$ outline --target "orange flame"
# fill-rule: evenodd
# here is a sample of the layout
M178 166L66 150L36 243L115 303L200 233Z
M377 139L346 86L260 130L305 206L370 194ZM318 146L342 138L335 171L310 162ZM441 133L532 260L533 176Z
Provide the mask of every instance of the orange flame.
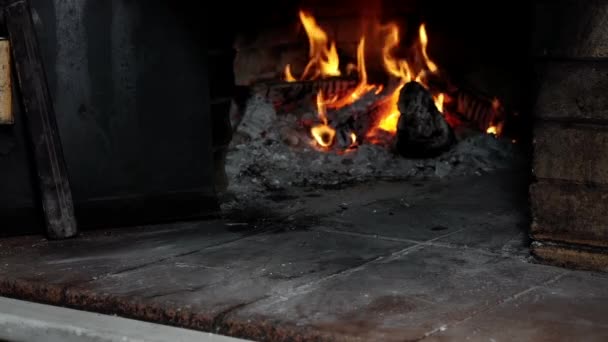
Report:
M376 128L390 133L395 134L397 130L397 125L400 115L400 113L397 105L401 89L406 83L412 81L412 75L410 67L406 60L396 58L393 54L394 49L399 46L400 41L398 25L393 24L388 24L388 32L383 46L382 53L383 63L386 71L391 75L399 79L399 84L390 97L384 104L382 110L379 114L379 119L377 124L368 135L373 135Z
M405 84L414 80L419 83L428 88L426 81L427 70L433 73L439 72L436 64L429 58L426 50L429 42L424 23L420 25L419 32L420 49L424 60L424 67L418 68L418 72L415 77L411 67L407 60L398 58L393 55L394 49L398 47L400 43L399 30L398 26L394 24L387 25L388 33L385 39L382 51L383 63L386 71L391 75L399 79L399 84L392 94L379 115L379 119L377 125L368 134L368 136L373 136L377 128L395 135L400 114L397 104L399 99L400 91ZM443 106L446 94L440 93L434 96L435 105L440 112L443 112Z
M438 95L434 97L434 101L435 105L439 111L443 113L443 107L445 95L444 93L439 93Z
M339 63L339 59L335 43L333 42L329 43L328 37L324 30L319 26L312 15L301 10L299 13L300 20L306 32L309 42L309 61L300 77L300 80L312 80L319 77L340 76ZM289 68L285 68L285 80L295 80Z
M356 68L358 73L359 78L359 82L357 86L347 95L336 101L328 102L328 107L333 108L340 108L345 106L351 104L359 99L366 93L375 89L375 86L368 84L367 79L368 81L365 60L365 37L362 37L358 45L357 52L357 64Z
M419 38L421 45L421 51L423 55L427 69L433 73L434 73L438 71L438 67L437 66L434 62L430 60L427 53L428 39L427 33L426 32L425 25L424 23L420 25L419 32Z
M326 109L326 102L324 99L323 94L321 90L318 91L316 100L318 116L322 123L315 126L311 128L311 134L318 145L324 148L328 148L331 147L334 141L336 133L334 129L330 126L328 124Z
M291 72L291 68L290 64L287 64L284 71L285 75L285 81L289 82L293 82L297 81L295 77L293 76Z

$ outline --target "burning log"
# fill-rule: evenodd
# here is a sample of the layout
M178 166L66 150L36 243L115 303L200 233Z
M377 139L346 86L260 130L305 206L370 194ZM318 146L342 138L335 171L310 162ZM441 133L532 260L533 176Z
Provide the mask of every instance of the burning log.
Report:
M417 82L409 82L401 89L398 103L398 107L401 114L397 125L396 148L398 152L404 156L411 157L432 157L448 149L454 140L454 135L450 127L439 110L435 105L434 100L430 92Z
M356 87L357 83L356 79L337 77L322 79L311 81L306 81L284 82L285 81L273 82L259 83L254 86L253 92L264 95L273 105L277 112L288 112L294 109L302 106L302 104L310 102L311 96L322 90L327 98L335 97L343 97Z

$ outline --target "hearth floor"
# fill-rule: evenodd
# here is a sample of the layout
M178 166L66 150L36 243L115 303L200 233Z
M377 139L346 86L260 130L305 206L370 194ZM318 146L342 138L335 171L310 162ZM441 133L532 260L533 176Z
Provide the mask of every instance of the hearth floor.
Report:
M0 239L0 295L113 314L263 341L308 340L432 341L441 340L506 341L608 341L608 275L570 270L537 264L528 256L526 180L512 171L451 180L366 184L339 190L302 192L301 196L284 201L281 210L266 212L253 208L249 214L232 215L217 220L87 232L75 240L49 242L40 236Z

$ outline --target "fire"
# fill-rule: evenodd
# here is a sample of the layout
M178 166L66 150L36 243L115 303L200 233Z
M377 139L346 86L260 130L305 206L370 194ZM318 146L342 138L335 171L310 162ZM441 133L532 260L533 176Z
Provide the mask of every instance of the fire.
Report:
M285 68L285 81L289 82L293 82L297 81L295 77L293 76L291 72L291 68L290 64L287 64Z
M424 23L420 25L419 31L420 51L423 57L425 66L420 67L415 77L412 68L407 60L398 58L394 56L393 52L400 44L399 30L398 26L394 24L387 25L388 32L385 39L382 51L383 62L385 69L390 75L395 77L399 80L399 84L390 97L388 102L384 107L376 126L367 135L374 136L376 128L390 133L395 134L397 130L397 126L400 114L397 104L402 87L413 79L417 82L428 88L428 84L426 82L427 70L433 73L438 73L438 66L429 58L426 50L429 42ZM434 98L435 105L440 112L443 112L443 106L445 98L445 93L438 93Z
M330 43L327 35L323 29L319 26L312 15L303 11L299 11L299 18L306 32L309 42L309 61L300 77L300 80L312 80L321 77L340 76L339 63L339 58L334 41ZM296 79L291 73L290 67L288 65L285 70L285 80L290 81L295 81Z
M349 94L336 101L330 102L328 103L328 107L333 108L340 108L345 106L351 104L361 98L365 94L370 91L374 90L376 86L368 84L367 72L365 64L365 37L362 37L358 45L357 52L357 64L356 69L358 73L359 82L356 88L352 90Z
M494 123L489 126L486 130L486 133L494 135L498 137L501 135L503 127L503 122L498 122L500 123ZM492 107L495 112L497 112L501 110L502 106L498 98L494 98L492 101Z
M337 132L329 123L327 109L338 109L352 104L368 93L372 92L381 97L374 105L375 109L372 126L362 137L373 143L385 143L396 134L398 122L401 115L398 106L401 89L409 82L416 81L431 92L435 106L441 113L446 113L446 120L452 124L450 113L451 100L449 93L439 92L435 86L438 82L431 82L441 76L438 65L428 55L429 38L425 24L423 23L418 27L417 43L411 48L408 58L398 57L401 40L399 27L395 24L389 24L381 28L383 43L381 51L381 60L385 71L392 79L388 84L380 85L370 84L366 66L366 37L362 36L357 47L357 65L350 63L343 68L348 75L356 73L358 80L357 86L346 95L328 97L320 89L315 97L319 123L309 129L315 145L327 151L335 144ZM308 38L309 48L309 60L300 77L295 77L288 63L284 68L284 79L289 82L306 81L341 75L339 59L335 42L331 41L326 33L318 24L312 14L300 10L299 18ZM487 133L499 136L502 130L502 122L494 122L487 129ZM361 137L351 131L349 135L351 142L346 151L350 150L361 144ZM496 99L491 103L495 111L499 111L502 104ZM340 135L340 145L343 139Z
M387 28L389 32L386 37L382 51L383 62L385 69L389 74L402 80L404 84L411 81L412 77L409 65L407 61L396 58L393 55L393 50L399 46L400 41L398 25L393 24L389 24Z
M439 111L443 113L443 107L445 94L443 93L439 93L438 95L434 97L434 101L435 105Z
M497 123L499 124L493 124L488 127L486 131L487 134L491 134L497 137L498 137L501 135L503 127L503 124L501 123Z
M425 25L424 23L420 25L419 32L419 38L421 45L421 51L425 61L427 69L433 73L438 72L438 68L436 64L429 59L427 52L428 41L428 37L426 31Z
M326 108L326 102L324 98L323 94L321 90L318 91L316 100L318 117L322 122L322 124L319 124L311 128L311 134L318 145L324 148L328 148L331 147L335 138L336 132L328 123Z

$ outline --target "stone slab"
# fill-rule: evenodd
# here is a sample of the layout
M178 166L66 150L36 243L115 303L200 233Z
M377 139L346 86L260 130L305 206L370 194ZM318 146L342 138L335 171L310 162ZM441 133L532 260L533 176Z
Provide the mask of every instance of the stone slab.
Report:
M234 241L175 255L166 253L161 247L156 249L159 258L153 262L93 277L86 281L61 278L61 283L48 274L37 276L51 278L56 287L34 284L34 293L28 294L42 301L105 313L112 313L134 318L210 331L225 311L265 298L289 293L293 288L360 265L374 259L411 246L411 243L385 241L327 233L300 231L290 231L283 233L255 235ZM25 286L24 280L37 275L22 273L6 275L1 293L20 297L24 294L17 291Z
M345 341L358 340L381 341L400 341L419 340L431 332L461 321L480 311L495 306L510 297L544 283L564 271L551 267L524 263L515 259L491 256L470 251L426 246L399 257L373 263L358 271L345 274L277 299L273 298L250 305L227 315L221 332L229 335L244 336L257 340L270 336L272 340L287 340L281 333L281 329L292 329L300 340L328 340ZM253 330L242 322L255 322Z
M528 243L525 236L528 228L526 176L510 170L493 174L436 182L398 183L387 194L385 199L347 206L339 215L328 216L322 223L326 227L343 232L364 234L386 238L406 239L421 242L437 239L438 242L483 249L501 253L505 249L522 251L525 255Z
M423 341L430 341L499 341L544 342L575 341L579 340L600 342L608 340L608 318L607 314L608 300L608 279L605 275L577 272L573 272L551 284L547 284L487 311L477 314L467 321L453 327L448 327Z
M165 259L196 252L206 248L243 238L243 233L230 232L230 227L219 221L181 223L124 229L84 232L79 238L62 241L49 241L39 236L32 236L8 238L0 241L0 286L8 286L7 281L11 279L25 279L29 282L44 285L76 284L93 280L100 277L148 265Z

